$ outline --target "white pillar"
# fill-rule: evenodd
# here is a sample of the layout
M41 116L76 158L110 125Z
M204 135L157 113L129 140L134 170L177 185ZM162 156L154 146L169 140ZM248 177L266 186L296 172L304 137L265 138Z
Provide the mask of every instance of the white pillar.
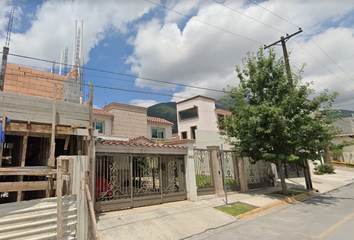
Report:
M194 158L193 143L187 143L188 148L188 152L186 157L185 158L186 178L186 179L187 199L193 202L196 201L197 201L197 193L196 178L195 171Z
M73 51L72 62L72 66L75 66L76 50L77 38L77 20L75 20L75 31L74 36Z
M62 50L61 53L60 61L59 70L59 75L61 75L62 69L63 60L63 56L64 50Z

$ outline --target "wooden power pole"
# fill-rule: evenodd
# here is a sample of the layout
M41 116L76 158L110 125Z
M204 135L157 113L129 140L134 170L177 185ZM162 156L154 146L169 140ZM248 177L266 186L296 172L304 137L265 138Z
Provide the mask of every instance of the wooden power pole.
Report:
M286 41L292 37L302 32L302 30L300 27L299 31L296 32L290 35L288 35L285 37L281 36L280 40L277 41L269 45L264 47L264 49L266 49L279 43L283 44L282 45L283 52L286 69L287 77L290 84L293 84L292 77L289 60L288 54L286 46ZM306 185L307 190L308 189L312 189L312 184L311 177L309 169L308 161L305 159L302 160L302 161L306 169L304 169L304 173Z
M302 32L302 30L300 27L299 31L296 32L290 35L288 35L285 37L281 36L281 39L269 45L264 47L264 49L266 49L279 43L281 43L282 44L284 59L285 62L287 75L289 83L293 84L292 83L292 79L290 66L288 54L286 46L286 41L292 37Z

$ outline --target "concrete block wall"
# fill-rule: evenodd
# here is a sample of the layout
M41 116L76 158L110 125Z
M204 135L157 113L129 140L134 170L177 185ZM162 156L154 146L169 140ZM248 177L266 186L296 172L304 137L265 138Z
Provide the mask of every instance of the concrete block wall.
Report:
M8 63L6 71L4 88L4 92L8 92L39 97L43 98L52 99L54 90L54 84L57 84L57 100L62 100L63 93L62 90L62 85L68 77L66 76L60 75L39 70Z
M106 111L114 115L114 119L112 129L112 136L130 137L128 138L139 136L147 136L147 108L141 107L125 104L114 102L102 108Z

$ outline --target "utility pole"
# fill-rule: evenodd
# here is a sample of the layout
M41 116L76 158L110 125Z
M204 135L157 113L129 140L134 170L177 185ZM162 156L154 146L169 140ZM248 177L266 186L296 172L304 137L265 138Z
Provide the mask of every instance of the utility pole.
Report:
M277 44L281 42L283 51L284 59L285 62L287 75L289 83L293 84L292 83L292 79L290 66L287 49L286 46L286 41L292 37L302 32L303 31L300 27L299 31L296 32L290 35L288 35L288 33L286 37L281 36L281 39L269 45L264 47L264 49L266 49Z
M286 34L288 35L285 37L281 36L280 40L277 41L269 45L264 47L264 49L266 49L279 43L281 43L283 51L284 58L286 69L287 77L290 84L293 84L292 77L289 60L288 54L286 46L286 41L290 39L292 37L302 32L303 31L300 27L299 31L296 32L290 35ZM305 159L302 160L302 162L305 167L304 172L305 180L307 189L313 189L311 177L309 169L308 161Z
M6 38L5 45L3 48L3 53L1 66L0 79L0 91L3 91L5 78L7 64L7 60L9 51L9 45L12 28L13 21L14 15L14 9L12 6L10 13L8 27L7 34Z

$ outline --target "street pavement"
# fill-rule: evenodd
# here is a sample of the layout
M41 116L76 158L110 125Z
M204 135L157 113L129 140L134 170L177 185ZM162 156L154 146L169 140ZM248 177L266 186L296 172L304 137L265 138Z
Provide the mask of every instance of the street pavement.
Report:
M279 239L295 240L312 239L335 240L354 240L354 234L353 228L354 224L354 184L352 184L339 188L323 194L318 195L301 202L297 202L278 209L267 214L263 214L249 220L233 223L227 226L211 230L188 239L194 240L205 239L216 239L220 240L239 239L245 240L252 239L270 239L274 240Z
M324 223L325 219L333 219L333 222L345 222L337 229L351 228L346 225L353 224L353 218L343 221L345 213L349 216L354 210L353 195L343 196L331 195L341 190L336 189L354 182L354 169L337 167L336 174L330 175L312 176L313 186L318 189L320 194L328 193L308 200L302 203L289 204L273 211L249 218L240 220L215 209L215 207L225 205L225 199L211 195L198 197L198 201L194 202L186 201L168 203L164 204L103 213L99 214L97 221L100 238L105 240L116 239L198 239L219 239L219 231L236 228L240 230L228 233L222 239L267 239L268 234L274 239L283 239L281 234L289 233L278 229L272 229L269 225L282 227L287 226L287 230L291 229L298 234L284 235L284 239L334 239L327 238L338 232L334 231L321 238L324 228L332 229L334 225L331 221ZM270 193L281 189L278 183L278 187L255 190L248 193L228 193L228 203L243 202L258 207L262 207L279 201L279 199L266 195ZM305 184L304 178L287 179L288 187L304 188ZM265 219L265 224L261 225L250 224L250 222L269 216L269 219ZM295 223L291 223L292 218L296 219L299 215L310 221ZM316 222L316 230L308 231L305 227ZM287 213L271 218L272 214L281 213L286 209L294 209ZM250 238L246 237L243 232L251 232ZM338 239L354 239L352 234L350 238L335 238ZM274 224L284 222L284 226ZM305 213L315 212L310 216ZM302 210L297 214L297 210Z

